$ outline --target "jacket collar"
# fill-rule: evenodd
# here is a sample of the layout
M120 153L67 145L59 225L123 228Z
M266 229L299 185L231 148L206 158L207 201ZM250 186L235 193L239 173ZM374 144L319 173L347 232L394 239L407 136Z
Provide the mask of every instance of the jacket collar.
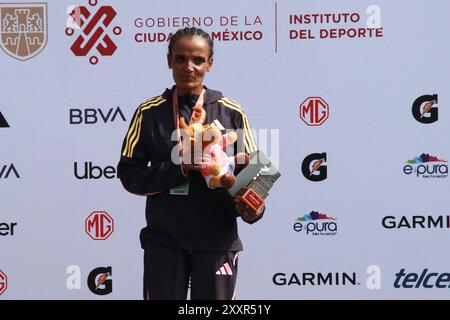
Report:
M222 93L218 91L210 89L205 86L206 91L206 95L204 104L205 106L216 102L223 97ZM175 90L176 86L174 85L173 87L169 89L167 88L162 95L166 100L172 100L173 92Z

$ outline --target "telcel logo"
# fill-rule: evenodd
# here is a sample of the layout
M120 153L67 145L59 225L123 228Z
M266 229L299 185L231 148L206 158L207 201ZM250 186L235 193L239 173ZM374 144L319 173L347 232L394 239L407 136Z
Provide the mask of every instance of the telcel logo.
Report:
M403 288L407 289L416 288L450 288L450 273L445 273L429 272L429 269L424 269L420 274L416 273L405 273L405 269L403 267L399 272L395 274L395 278L394 285L395 288Z

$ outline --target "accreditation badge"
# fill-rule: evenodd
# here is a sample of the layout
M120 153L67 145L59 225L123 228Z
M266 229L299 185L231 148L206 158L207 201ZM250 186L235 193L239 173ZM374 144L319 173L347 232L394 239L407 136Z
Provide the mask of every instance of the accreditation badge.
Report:
M171 188L170 191L170 195L182 195L182 196L190 194L189 193L189 179L188 179L174 188Z

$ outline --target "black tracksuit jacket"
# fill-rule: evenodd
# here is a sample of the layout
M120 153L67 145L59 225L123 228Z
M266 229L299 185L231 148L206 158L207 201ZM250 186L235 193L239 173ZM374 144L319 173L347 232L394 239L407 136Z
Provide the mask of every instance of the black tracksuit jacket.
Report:
M147 226L141 230L140 237L142 248L145 248L148 241L165 246L190 250L215 251L239 251L243 249L237 230L237 213L232 198L225 189L209 189L200 173L191 171L188 178L184 176L180 166L171 161L171 153L177 142L170 139L175 127L172 103L173 89L166 89L164 93L143 103L137 108L123 143L120 161L118 165L118 175L125 189L132 193L147 196L146 209ZM243 134L238 136L244 143L235 143L235 152L244 150L237 150L239 145L245 146L245 152L255 151L256 147L245 112L239 104L223 96L220 92L207 89L204 105L207 114L205 124L219 120L225 129L243 129ZM179 112L189 120L191 109L195 102L195 97L179 97ZM170 195L169 190L185 181L189 179L189 195Z

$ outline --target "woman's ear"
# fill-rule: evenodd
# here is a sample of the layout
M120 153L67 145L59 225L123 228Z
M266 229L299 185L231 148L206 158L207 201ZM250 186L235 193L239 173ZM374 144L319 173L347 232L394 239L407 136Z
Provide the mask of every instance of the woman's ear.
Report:
M215 58L211 57L208 62L209 64L208 68L207 69L208 72L211 71L213 65L214 59Z

